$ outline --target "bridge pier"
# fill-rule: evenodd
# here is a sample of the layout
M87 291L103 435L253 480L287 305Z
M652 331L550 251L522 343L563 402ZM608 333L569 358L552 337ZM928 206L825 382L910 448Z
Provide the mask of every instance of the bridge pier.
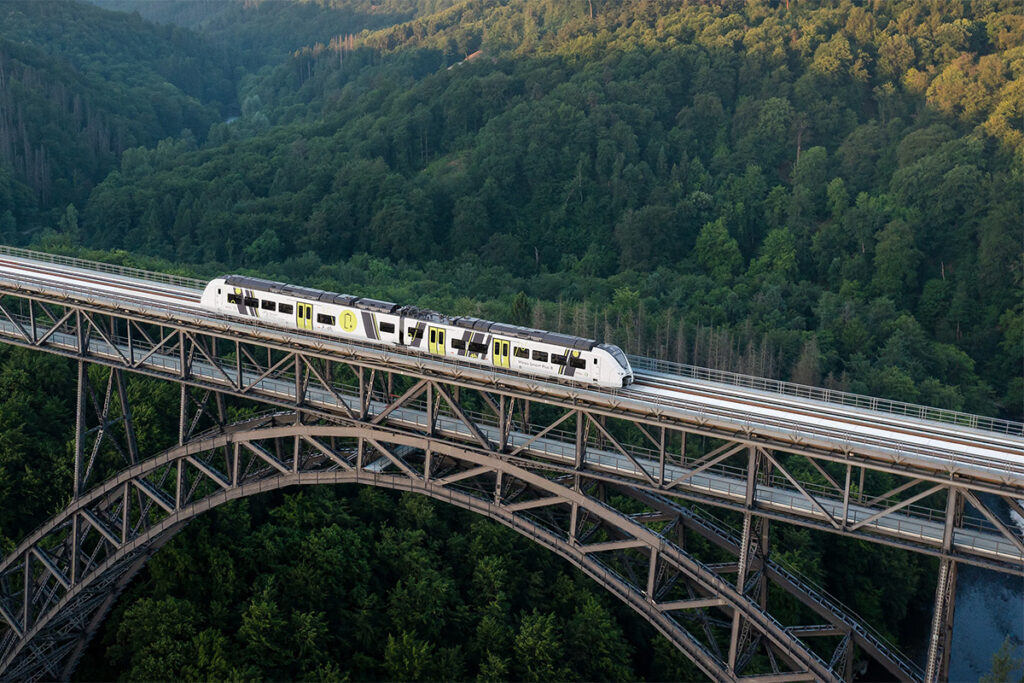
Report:
M752 445L747 448L748 461L746 483L745 506L737 572L736 586L740 592L751 597L762 610L767 610L767 583L763 568L767 565L769 542L769 520L757 514L756 490L759 484L767 484L770 465L758 447ZM729 668L734 674L739 675L760 644L756 635L751 643L750 624L736 611L733 616L728 657ZM753 566L756 574L751 580L747 579Z
M925 683L935 683L949 679L949 662L955 609L957 564L953 558L945 557L940 560L929 640L925 673ZM964 497L957 488L950 486L948 492L943 542L943 547L948 553L952 548L952 543L955 530L963 520Z

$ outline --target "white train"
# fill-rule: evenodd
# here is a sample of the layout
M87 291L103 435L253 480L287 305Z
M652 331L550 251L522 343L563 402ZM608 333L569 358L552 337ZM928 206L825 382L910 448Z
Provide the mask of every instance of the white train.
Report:
M208 282L201 299L202 307L224 314L259 319L263 324L318 333L355 341L404 347L428 354L534 375L605 387L622 388L633 381L633 373L625 354L616 346L578 337L467 317L450 317L433 311L361 297L334 293L239 275L228 275Z

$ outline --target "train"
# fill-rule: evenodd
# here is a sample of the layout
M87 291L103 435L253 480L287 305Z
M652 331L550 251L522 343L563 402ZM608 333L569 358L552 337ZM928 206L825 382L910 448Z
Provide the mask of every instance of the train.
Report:
M241 275L227 275L212 280L206 285L201 300L202 308L221 314L259 320L260 324L336 337L344 340L403 348L432 356L545 378L607 388L621 388L633 383L633 372L623 351L617 346L575 336L464 316L449 316L427 309L345 294L341 294Z

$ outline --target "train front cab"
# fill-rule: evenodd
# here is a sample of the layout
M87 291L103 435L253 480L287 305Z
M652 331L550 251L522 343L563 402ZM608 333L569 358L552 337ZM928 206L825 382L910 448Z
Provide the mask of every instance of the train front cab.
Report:
M628 387L633 381L633 371L625 355L619 347L611 344L596 344L595 350L599 349L605 352L604 356L608 363L602 368L600 382L606 386L621 387Z

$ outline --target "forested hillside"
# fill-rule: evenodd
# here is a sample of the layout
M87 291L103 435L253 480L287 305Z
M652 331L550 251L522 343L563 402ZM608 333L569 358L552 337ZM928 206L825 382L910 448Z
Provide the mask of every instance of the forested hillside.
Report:
M122 152L140 146L155 147L159 139L204 137L210 126L235 107L236 78L225 50L208 48L198 37L170 28L158 28L137 18L66 0L27 2L0 0L0 240L28 240L33 229L51 222L70 202L83 207L93 186L119 165Z
M345 0L158 3L94 0L104 7L140 11L141 17L72 2L1 2L0 20L0 240L203 277L234 271L590 336L661 358L1015 419L1024 418L1024 10L1012 0L963 3L932 0L706 2L582 0ZM687 679L697 674L634 616L525 541L440 506L370 491L333 491L241 501L195 524L158 555L121 602L82 667L84 678ZM61 433L18 422L33 410L60 418L73 374L64 363L4 352L0 395L0 495L24 503L0 510L0 531L8 546L61 504L61 488L35 469L61 466ZM884 547L868 547L777 525L772 537L781 555L887 632L911 644L934 587L934 562ZM177 426L165 424L158 382L135 381L151 450L171 442ZM415 622L389 604L391 594L423 600L445 618ZM344 577L316 576L298 548L309 548L348 570ZM591 642L593 659L566 662L579 642ZM34 396L34 376L55 389L47 399Z
M712 4L600 3L545 3L478 0L382 31L309 47L242 86L242 119L214 125L200 149L187 141L124 153L120 171L107 178L80 210L86 243L203 264L243 265L265 274L471 312L510 317L512 297L520 290L539 302L526 321L610 339L638 352L952 408L1020 416L1020 200L1022 19L1011 4L882 3L876 8L751 5L738 10ZM473 301L455 301L453 291L466 292Z
M244 56L243 63L251 69L271 63L277 64L292 51L364 30L386 27L451 6L457 0L163 0L156 2L145 0L86 0L104 8L138 13L144 18L157 23L172 24L201 31L204 39L212 44L229 46Z

